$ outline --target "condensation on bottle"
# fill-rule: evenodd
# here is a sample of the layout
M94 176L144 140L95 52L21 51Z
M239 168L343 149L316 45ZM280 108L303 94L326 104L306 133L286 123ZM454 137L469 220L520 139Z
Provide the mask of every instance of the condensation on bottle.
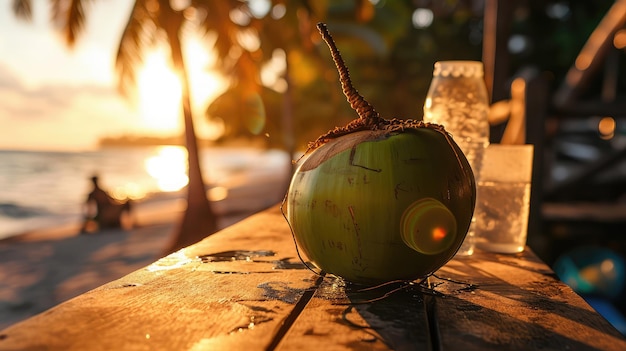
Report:
M482 61L441 61L434 64L433 76L424 105L424 121L442 125L450 133L465 155L471 166L477 183L478 183L484 152L489 143L489 124L488 120L489 100L484 78ZM458 253L460 255L471 255L474 250L474 236L475 218L473 218L471 226L465 241Z

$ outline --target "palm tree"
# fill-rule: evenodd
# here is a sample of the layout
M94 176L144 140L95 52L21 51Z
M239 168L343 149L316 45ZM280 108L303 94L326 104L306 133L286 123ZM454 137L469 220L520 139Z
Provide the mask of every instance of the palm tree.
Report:
M162 44L169 45L172 63L182 82L182 106L185 130L185 144L188 153L189 181L187 189L187 206L177 231L165 251L169 253L198 241L217 230L217 218L206 196L204 179L201 171L197 141L192 118L189 85L181 43L187 25L203 31L217 33L214 48L222 66L234 80L248 92L257 93L261 90L259 75L262 62L270 59L274 49L300 45L298 39L304 39L306 46L311 47L309 32L314 29L315 21L310 21L308 29L300 28L304 35L298 31L297 10L309 16L315 7L313 0L296 0L283 20L275 21L268 16L261 18L254 17L247 1L231 0L190 0L180 8L173 8L171 0L136 0L119 44L116 60L120 90L125 93L135 83L135 68L141 64L142 53L151 45ZM53 22L62 33L67 45L72 47L81 33L86 19L85 0L72 0L66 1L50 0ZM241 33L251 30L260 38L263 46L251 53L238 38ZM17 17L29 20L32 16L32 0L13 0L13 9ZM232 22L230 16L234 11L247 16L250 21L246 24ZM233 62L226 62L233 57L232 52L241 53ZM272 0L271 5L283 4L281 1ZM272 32L269 36L261 36L267 32ZM291 113L287 109L283 114Z
M182 88L182 104L185 132L185 144L188 156L188 169L189 183L187 187L187 207L179 224L178 231L166 248L165 253L172 252L196 242L217 230L217 218L206 196L205 185L200 165L198 145L192 117L189 82L182 51L181 39L183 26L186 20L182 11L172 9L169 0L137 0L134 6L120 42L116 63L120 74L122 89L126 81L134 81L134 69L146 44L157 42L160 35L164 34L166 43L170 46L171 58L174 68L180 79ZM143 40L142 35L147 36Z
M180 77L182 85L182 103L185 131L185 143L188 153L189 183L187 189L187 206L175 236L166 249L168 253L191 244L217 231L217 218L206 196L205 185L201 170L196 136L192 118L189 87L181 43L183 26L187 21L183 9L173 9L169 0L137 0L121 39L116 62L120 79L120 86L123 91L134 82L135 67L141 62L142 52L149 46L164 40L169 45L174 68ZM50 0L53 21L60 29L68 46L72 47L83 28L86 18L84 0L72 0L68 2ZM228 18L229 3L218 1L192 1L199 8L203 8L216 19ZM14 0L13 9L18 18L27 19L32 18L32 5L30 0ZM219 36L218 47L227 47L231 29L226 21L217 21Z

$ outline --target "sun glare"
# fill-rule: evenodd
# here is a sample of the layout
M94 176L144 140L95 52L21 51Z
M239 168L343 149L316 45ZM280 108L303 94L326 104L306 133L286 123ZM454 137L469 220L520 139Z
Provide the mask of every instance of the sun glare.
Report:
M138 75L138 92L140 113L143 127L150 132L167 135L178 134L182 132L181 104L181 81L171 68L167 50L158 49L148 54L144 60L144 64ZM192 109L195 115L203 115L207 104L225 90L227 85L224 79L216 72L209 69L215 57L199 40L190 37L184 47L186 66L188 71ZM206 123L198 123L196 131L200 137L215 139L223 133L219 126Z
M218 76L215 72L208 69L211 64L212 58L209 52L196 40L190 40L185 47L186 61L189 72L190 87L194 100L204 103L202 100L211 99L216 97L220 90L224 88L225 84L222 78Z
M173 72L168 63L166 54L161 51L156 51L146 56L144 66L138 75L138 82L139 100L141 116L146 129L156 132L172 134L181 131L180 105L181 99L181 84L177 75Z
M202 45L200 40L192 40L187 41L185 48L186 61L189 72L189 81L192 98L192 107L196 115L204 115L207 104L212 101L227 88L227 82L216 72L210 69L215 59L215 57ZM219 138L224 132L224 126L216 123L198 123L196 126L196 131L199 137L215 140Z

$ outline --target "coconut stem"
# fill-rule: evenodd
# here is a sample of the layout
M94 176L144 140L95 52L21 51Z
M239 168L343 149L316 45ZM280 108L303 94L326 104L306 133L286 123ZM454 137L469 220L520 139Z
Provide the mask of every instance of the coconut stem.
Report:
M402 132L408 129L430 128L441 133L451 142L449 135L442 126L421 121L411 120L404 120L395 118L388 120L380 117L378 113L358 92L352 85L348 70L325 24L318 22L317 27L323 39L330 49L333 60L339 73L343 92L351 106L357 113L359 118L353 120L346 125L341 127L337 127L318 137L315 141L309 143L305 154L323 145L330 140L359 131L368 130L372 131L377 130L383 130L390 133L397 132Z
M343 92L349 102L352 109L354 109L365 124L375 124L381 118L373 106L364 99L353 86L349 75L349 71L345 64L337 47L325 24L320 22L316 25L323 39L330 49L331 55L339 73Z

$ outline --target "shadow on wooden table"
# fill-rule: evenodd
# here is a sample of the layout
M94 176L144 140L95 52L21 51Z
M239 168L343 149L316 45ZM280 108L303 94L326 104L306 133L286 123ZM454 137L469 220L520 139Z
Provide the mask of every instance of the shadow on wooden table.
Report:
M573 349L599 348L606 349L623 342L622 336L615 330L607 326L595 311L581 299L572 300L575 294L570 287L559 282L555 274L535 256L524 253L512 255L485 254L480 252L472 258L454 260L437 272L440 284L435 289L446 296L435 298L434 316L430 320L441 321L444 314L446 323L438 323L436 335L447 335L441 338L444 348L455 346L455 339L472 340L471 344L483 349L506 345L508 349L559 349L566 345ZM476 287L467 290L467 285L454 282L466 282Z

